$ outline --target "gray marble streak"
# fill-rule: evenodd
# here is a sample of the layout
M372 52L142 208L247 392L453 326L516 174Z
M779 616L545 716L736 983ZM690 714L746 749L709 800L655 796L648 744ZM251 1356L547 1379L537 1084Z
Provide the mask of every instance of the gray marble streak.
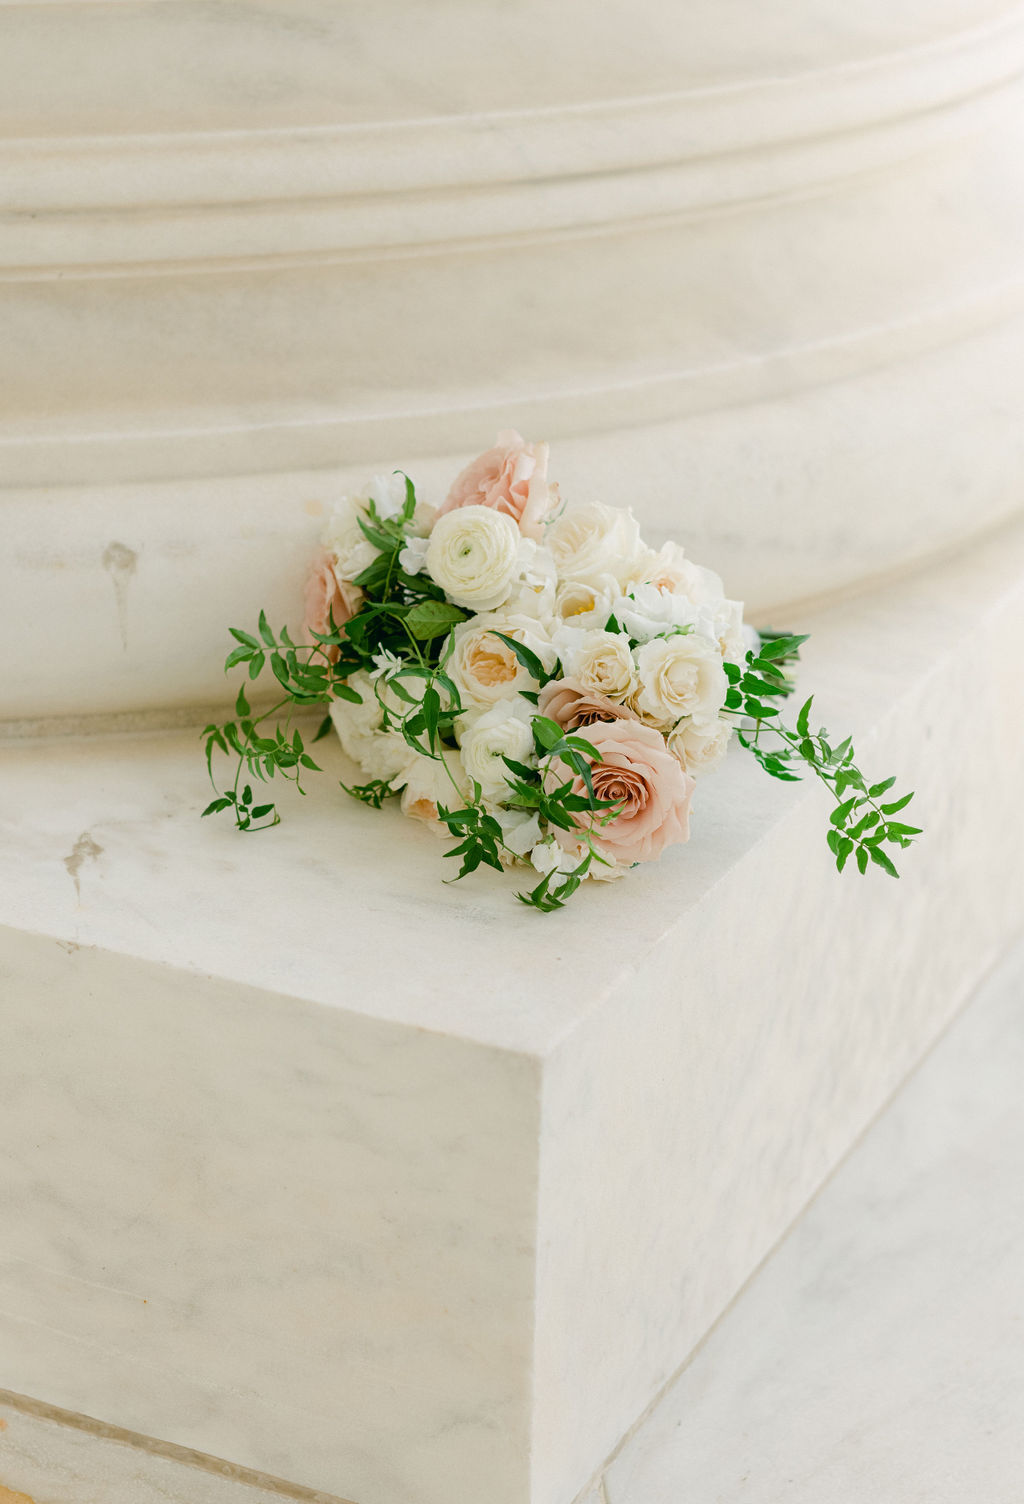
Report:
M875 1504L1017 1503L1021 1496L1024 1395L1024 1280L1024 1113L1019 1086L1024 1075L1024 950L1019 945L831 1181L612 1466L605 1480L609 1504Z

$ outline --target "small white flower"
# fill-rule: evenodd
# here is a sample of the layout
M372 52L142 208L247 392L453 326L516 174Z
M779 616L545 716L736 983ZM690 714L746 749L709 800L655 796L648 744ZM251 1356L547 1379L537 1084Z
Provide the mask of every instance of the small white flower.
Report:
M569 874L581 861L584 848L579 845L570 851L561 846L553 837L549 836L532 847L529 858L536 871L542 876L547 876L552 873Z
M453 603L475 611L491 611L506 601L519 571L521 536L515 522L505 515L487 507L473 505L456 509L439 517L430 536L425 565L430 575Z
M426 559L429 546L429 537L411 536L406 541L399 555L399 565L408 575L416 575L422 572L426 565Z
M468 776L480 785L484 799L495 804L509 798L508 778L511 773L502 759L507 756L523 763L534 758L535 752L530 722L535 710L530 703L514 696L499 702L483 713L465 720L458 727L459 740L463 763Z
M728 685L717 643L695 633L688 633L653 639L639 647L635 656L641 682L632 703L639 713L659 727L673 726L685 716L704 721L715 720L725 701Z
M406 498L406 477L398 471L388 475L375 474L366 492L367 499L372 500L381 519L387 520L397 516L404 505Z
M383 650L373 655L374 668L369 674L369 678L374 681L382 677L386 680L405 666L403 660L395 654L387 650Z
M541 837L539 818L535 811L497 807L490 811L502 829L502 839L504 846L518 858L526 859L532 848Z
M631 586L629 594L620 595L613 604L611 613L635 642L642 643L676 628L696 625L698 610L687 597L661 591L650 583Z

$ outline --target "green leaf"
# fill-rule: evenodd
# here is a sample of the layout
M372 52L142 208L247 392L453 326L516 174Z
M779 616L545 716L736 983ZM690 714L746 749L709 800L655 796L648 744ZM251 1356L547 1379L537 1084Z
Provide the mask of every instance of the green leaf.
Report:
M914 791L895 801L881 806L882 812L887 815L895 814L907 806L914 797Z
M796 725L797 732L802 737L806 737L808 733L810 712L814 697L810 696L806 701L798 714Z
M467 619L467 613L445 601L429 599L420 602L411 609L405 618L406 627L417 640L426 641L446 633L456 624Z
M267 646L272 648L276 646L275 639L267 621L265 611L260 611L258 622L258 626L260 634L264 642Z
M856 859L859 871L863 875L866 871L868 863L868 851L861 845L856 848Z
M236 698L235 711L239 718L248 716L250 712L250 707L247 701L244 693L244 689L240 687Z
M881 868L894 878L899 878L899 874L893 863L878 846L871 846L869 849L870 860Z
M253 808L251 814L254 819L262 818L274 811L274 804L267 804Z
M240 643L244 644L254 650L259 651L261 646L257 638L248 633L232 627L228 629L230 634Z
M869 797L874 799L886 792L895 784L896 780L895 775L870 787L868 791Z
M857 802L855 797L837 806L830 816L830 823L834 826L838 826L843 825Z
M550 678L536 654L512 637L497 631L490 633L504 643L514 654L520 664L525 668L532 678L543 686Z
M255 680L262 671L265 665L265 656L262 652L252 656L249 666L249 676L250 680Z
M339 684L335 683L332 688L332 692L335 698L351 703L362 704L362 696L348 685L343 683ZM326 732L322 731L318 734L326 734Z
M218 812L232 805L234 801L232 796L223 796L213 800L202 812L201 818Z
M561 726L549 718L540 715L532 716L531 724L535 740L543 750L549 751L563 741L564 734Z
M808 640L808 634L800 635L781 636L771 639L762 639L758 653L759 657L771 660L791 657L798 653L800 646Z

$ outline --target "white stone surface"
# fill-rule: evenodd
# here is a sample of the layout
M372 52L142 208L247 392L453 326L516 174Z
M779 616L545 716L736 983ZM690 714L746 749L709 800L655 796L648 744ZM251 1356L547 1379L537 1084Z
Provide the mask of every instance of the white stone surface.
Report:
M762 5L613 0L597 20L582 0L505 6L488 0L396 1L357 10L321 0L232 5L121 3L0 5L0 443L3 640L0 719L177 708L216 698L223 624L273 603L293 614L320 505L376 468L403 464L437 496L462 462L510 423L551 441L566 495L635 502L651 533L676 533L757 610L823 593L954 544L1018 510L1024 445L1019 372L1024 346L1024 6L991 0L869 0L798 0L781 17ZM58 688L44 670L58 651L65 669Z
M367 1504L564 1504L578 1493L913 1064L1017 922L1024 874L1012 809L1022 775L1016 688L1024 631L1024 534L1009 532L950 566L818 616L805 671L829 723L856 731L865 764L915 781L928 841L907 858L903 883L834 876L822 837L826 809L813 790L775 785L736 757L701 790L690 845L548 920L518 909L503 878L443 887L434 837L344 800L324 778L273 833L252 841L196 816L206 797L198 743L180 735L11 746L2 752L0 1134L5 1146L0 1234L0 1387Z
M609 1504L877 1504L1015 1504L1020 1499L1024 1397L1024 1287L1020 1276L1024 1254L1024 1116L1020 1088L1024 1065L1024 950L1017 946L770 1259L612 1466L604 1480Z
M34 1414L0 1400L0 1504L24 1504L21 1497L11 1501L3 1489L24 1498L26 1504L281 1504L282 1492L269 1490L232 1476L233 1469L225 1464L223 1473L192 1465ZM315 1504L315 1497L307 1494L308 1504Z

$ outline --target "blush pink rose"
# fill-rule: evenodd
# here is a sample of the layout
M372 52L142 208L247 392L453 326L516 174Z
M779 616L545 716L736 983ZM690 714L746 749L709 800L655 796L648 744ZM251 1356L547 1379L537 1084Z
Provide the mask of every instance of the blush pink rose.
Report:
M314 632L324 635L330 632L332 616L336 627L341 627L357 613L364 597L362 591L351 582L338 580L329 554L322 550L313 563L305 586L304 631L305 640L311 645L315 643ZM329 649L331 660L338 658L338 649Z
M539 539L542 535L541 524L557 501L557 488L547 482L548 444L528 444L515 429L498 433L496 445L471 462L456 478L446 499L438 510L437 517L462 507L480 505L492 508L512 518L524 536Z
M587 727L596 722L622 719L638 722L640 718L628 706L614 702L603 694L585 689L573 677L548 682L539 692L537 710L539 714L557 722L566 731Z
M637 721L594 722L584 733L601 756L590 768L594 791L599 798L621 804L621 810L606 826L584 811L574 817L581 829L592 826L593 844L600 855L624 866L657 858L668 845L686 841L689 834L689 810L695 783L668 749L661 734ZM559 762L545 774L549 790L573 777L574 792L586 795L584 780ZM555 836L564 847L575 847L571 833L555 829Z

